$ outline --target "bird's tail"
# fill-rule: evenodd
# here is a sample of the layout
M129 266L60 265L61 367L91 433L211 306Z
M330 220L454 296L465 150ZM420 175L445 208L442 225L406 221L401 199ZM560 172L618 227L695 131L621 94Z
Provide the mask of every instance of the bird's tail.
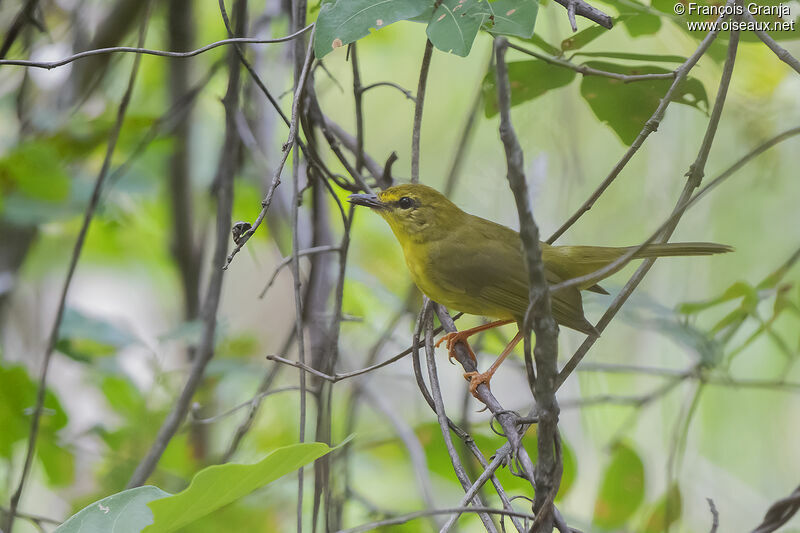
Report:
M672 256L692 256L711 255L721 253L733 252L734 248L730 246L721 244L705 242L688 242L684 243L675 243L653 244L648 245L634 255L635 258L663 257ZM635 249L635 247L628 247L627 250Z

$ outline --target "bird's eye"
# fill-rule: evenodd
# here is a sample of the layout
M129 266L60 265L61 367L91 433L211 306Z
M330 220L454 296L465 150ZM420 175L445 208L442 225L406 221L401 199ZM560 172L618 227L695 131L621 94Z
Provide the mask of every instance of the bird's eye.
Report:
M413 202L411 198L407 197L403 197L399 199L398 205L403 209L408 209L412 207L413 206Z

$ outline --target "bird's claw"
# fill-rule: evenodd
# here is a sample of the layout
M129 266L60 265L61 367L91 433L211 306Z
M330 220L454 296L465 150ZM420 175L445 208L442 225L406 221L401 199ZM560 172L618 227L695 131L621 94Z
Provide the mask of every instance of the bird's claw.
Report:
M490 389L490 381L493 373L488 372L480 373L476 371L464 373L464 378L470 382L469 389L470 392L475 398L481 400L477 394L477 387L484 383Z
M467 341L468 335L462 335L463 332L450 332L445 335L435 343L435 347L439 347L442 343L446 341L446 348L448 351L448 359L451 364L454 364L452 360L456 357L455 346L458 342L462 342L467 349L468 354L473 361L477 363L477 359L468 342Z

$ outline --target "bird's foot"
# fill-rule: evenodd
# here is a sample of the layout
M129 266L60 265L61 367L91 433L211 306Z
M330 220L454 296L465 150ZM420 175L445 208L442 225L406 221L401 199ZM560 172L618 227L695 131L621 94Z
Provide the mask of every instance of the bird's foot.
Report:
M452 363L453 358L456 358L455 346L458 342L462 342L467 349L469 355L473 362L477 363L477 359L467 340L470 334L464 334L467 332L452 332L446 334L436 342L435 347L439 347L439 345L446 341L446 347L448 351L448 360Z
M474 371L470 372L464 373L464 378L470 382L469 389L470 392L475 398L480 400L477 394L477 387L484 383L490 389L490 381L493 375L493 372L487 372L481 373Z

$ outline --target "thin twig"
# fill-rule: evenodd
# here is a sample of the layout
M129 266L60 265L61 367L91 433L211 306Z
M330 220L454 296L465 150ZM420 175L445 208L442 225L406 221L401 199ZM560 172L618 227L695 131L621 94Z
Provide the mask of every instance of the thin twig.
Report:
M212 268L202 309L203 330L201 340L187 380L172 409L163 422L151 447L138 464L128 483L128 488L140 486L145 482L155 468L168 444L179 428L189 411L192 398L204 375L205 370L215 351L216 315L220 299L224 272L217 268ZM211 265L219 264L224 260L230 231L233 196L233 182L239 145L235 122L236 111L239 101L239 85L240 79L237 57L234 50L230 50L228 56L229 80L223 103L225 110L225 138L214 182L217 202L216 225L216 243ZM244 18L243 13L237 12L237 25ZM239 0L235 6L240 6L243 2ZM242 26L237 26L237 30L243 31Z
M566 60L550 56L534 51L527 49L513 43L509 42L509 48L519 51L553 65L560 66L572 70L585 76L593 76L606 77L628 83L640 81L645 81L673 79L677 76L677 68L674 72L645 74L635 75L629 75L595 69L586 65L578 65Z
M10 499L9 508L4 528L7 532L11 533L18 506L32 465L37 442L47 389L47 379L52 356L59 338L60 327L65 311L67 295L82 252L88 231L101 198L102 189L108 175L113 156L131 98L139 70L141 56L137 56L132 66L126 89L118 108L114 125L110 133L104 159L93 188L73 250L64 283L60 294L55 316L50 332L46 349L43 358L26 450L25 459L17 487ZM140 45L144 43L148 25L151 5L148 0L145 16L140 27L138 39Z
M458 454L453 444L440 387L434 352L433 318L429 301L425 300L422 323L425 333L425 338L424 342L431 395L434 401L435 409L442 436L455 473L464 490L468 491L472 483L469 478ZM488 532L497 532L496 527L487 513L479 513L479 517ZM471 501L476 507L482 507L483 503L478 495L474 495ZM443 528L442 533L448 530Z
M427 39L422 60L416 96L414 117L412 133L411 162L411 183L419 183L419 177L420 143L422 117L427 81L433 49L433 45L431 41Z
M259 298L264 298L265 294L274 283L278 275L282 269L291 264L293 258L291 255L282 259L280 262L275 268L269 280L259 295ZM341 251L340 247L336 245L325 245L308 248L301 250L297 253L297 257L313 255L324 253Z
M361 88L360 91L362 94L367 91L375 88L385 86L394 88L404 94L406 98L412 101L416 101L416 99L411 92L400 85L396 83L388 81L384 81L380 82L377 82Z
M577 32L577 25L575 19L575 15L581 16L593 21L607 29L611 29L613 25L613 19L601 11L582 0L555 0L560 4L566 8L568 13L568 17L572 30Z
M800 509L800 486L798 486L790 495L775 502L767 511L761 524L754 529L751 533L770 533L776 530L791 519Z
M709 506L710 511L712 515L712 526L709 533L716 533L718 528L719 522L719 514L717 510L713 500L710 498L706 498Z
M487 507L458 507L453 508L419 511L402 515L384 520L377 521L347 529L341 530L335 533L362 533L379 529L383 527L402 524L423 517L434 515L461 513L485 513L530 519L535 519L534 515L513 510L499 509Z
M113 53L129 53L151 55L163 57L182 58L193 57L218 47L231 44L267 44L287 42L297 38L313 28L313 23L296 32L284 37L273 39L239 38L225 39L207 45L198 49L186 52L177 52L149 49L138 47L115 47L96 49L81 52L60 60L49 62L41 62L26 60L0 60L0 65L10 65L49 69L60 67L82 58Z
M275 190L280 183L281 174L289 154L297 139L298 123L298 112L300 100L310 68L311 61L313 56L313 46L309 44L300 77L294 95L292 106L290 129L287 140L283 147L281 159L277 167L262 203L262 209L253 224L246 232L242 234L236 246L227 257L222 266L223 270L227 269L234 257L247 242L263 221L271 204ZM308 43L313 43L313 31Z

